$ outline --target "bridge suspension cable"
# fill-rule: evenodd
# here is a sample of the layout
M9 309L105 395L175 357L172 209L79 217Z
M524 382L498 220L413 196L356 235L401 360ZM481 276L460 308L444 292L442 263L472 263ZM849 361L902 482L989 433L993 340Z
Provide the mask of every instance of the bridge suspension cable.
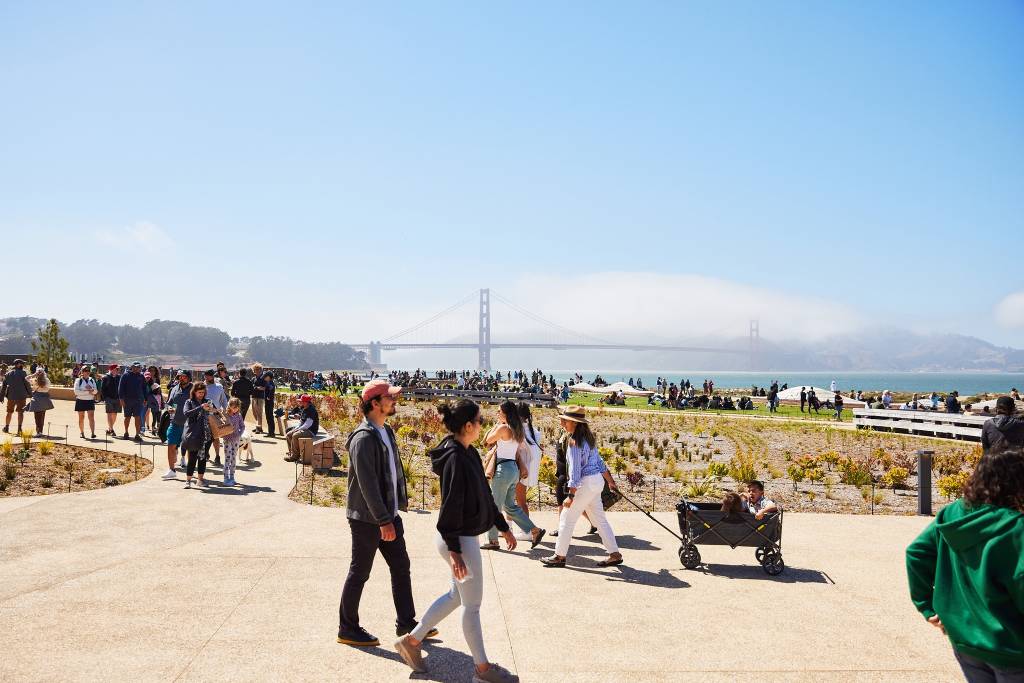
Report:
M615 344L606 340L591 336L586 335L548 320L517 305L505 297L491 289L491 296L509 307L520 314L534 321L554 329L567 335L572 339L589 340L606 344Z
M451 306L429 318L406 329L380 340L383 343L393 342L398 339L419 330L472 301L478 296L478 292L474 291Z

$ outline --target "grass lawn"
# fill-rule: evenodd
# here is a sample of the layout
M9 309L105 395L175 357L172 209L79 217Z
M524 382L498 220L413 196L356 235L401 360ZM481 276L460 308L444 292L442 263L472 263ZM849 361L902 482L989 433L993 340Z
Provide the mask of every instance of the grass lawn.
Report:
M799 406L789 405L780 405L776 413L769 413L765 404L755 404L755 410L750 411L728 410L711 410L701 411L697 409L674 410L654 405L648 405L646 398L626 396L626 408L644 410L653 410L686 414L693 413L724 415L756 415L768 417L776 417L781 419L798 418L821 420L828 421L832 420L833 411L822 409L820 414L801 412ZM602 405L598 402L602 396L595 394L583 394L573 393L569 399L568 404L595 407ZM844 409L842 415L842 421L852 421L853 417L852 411Z

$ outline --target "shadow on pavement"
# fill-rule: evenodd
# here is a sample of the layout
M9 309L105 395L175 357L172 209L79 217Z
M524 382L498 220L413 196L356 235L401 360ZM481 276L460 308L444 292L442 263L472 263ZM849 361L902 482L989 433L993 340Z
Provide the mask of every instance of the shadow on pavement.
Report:
M567 564L566 569L576 572L596 575L604 578L609 581L615 581L654 587L669 588L689 588L690 584L671 573L674 571L681 572L686 570L680 569L674 570L664 569L654 572L633 568L624 564L609 568L597 568L591 569Z
M202 493L219 495L238 496L243 496L252 493L273 493L277 491L271 487L261 486L255 486L243 484L237 484L233 487L226 487L215 482L208 482L209 486L204 489L199 489Z
M699 570L703 573L733 579L761 580L784 583L819 583L831 585L836 585L829 575L821 571L787 566L782 574L773 577L765 573L759 565L706 564Z
M424 642L423 646L424 660L429 672L422 674L415 673L405 667L402 674L407 673L410 680L444 681L471 680L474 667L473 658L466 653L442 646L438 644L438 638ZM361 648L357 647L349 648L353 651L397 662L403 667L407 666L387 640L382 637L382 646L372 648ZM458 620L454 620L453 628L458 628Z

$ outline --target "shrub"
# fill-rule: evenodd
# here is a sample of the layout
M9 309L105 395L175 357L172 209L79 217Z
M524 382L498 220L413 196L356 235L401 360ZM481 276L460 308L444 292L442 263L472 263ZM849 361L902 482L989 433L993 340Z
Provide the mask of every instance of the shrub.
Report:
M712 462L708 464L706 472L709 475L714 476L723 477L729 474L729 466L724 463L716 462Z
M720 490L718 486L719 478L714 476L710 476L700 481L694 481L688 484L684 489L683 493L686 498L716 497L720 495Z
M886 471L881 480L882 485L893 490L895 494L896 488L904 488L909 474L908 470L902 467L894 466Z
M17 463L23 465L26 460L30 457L31 453L29 449L25 448L21 448L14 452L12 456Z
M13 462L4 463L3 472L5 481L10 481L14 480L17 474L18 470L17 466Z
M757 479L757 474L753 456L738 450L737 455L730 459L728 471L729 475L737 482L746 482Z
M963 490L969 478L969 474L965 472L958 472L955 474L944 476L939 478L936 483L939 492L947 498L958 498L962 496Z
M554 488L557 483L557 478L555 464L550 456L542 456L538 472L538 481L546 485L550 488Z
M338 503L344 502L346 497L345 487L341 484L334 484L331 488L330 494L333 500Z
M7 457L12 457L14 450L13 441L10 439L6 439L0 446L0 455Z
M31 444L33 436L32 431L24 430L19 433L19 437L21 440L24 448L28 448Z
M848 457L840 460L838 464L840 475L840 481L845 484L859 486L872 483L873 479L869 462L862 460L857 460Z
M641 487L645 484L645 475L638 471L627 472L626 479L631 492Z
M47 473L48 474L44 475L41 481L41 486L44 488L52 488L54 484L53 478L51 474Z
M436 478L431 481L430 491L431 495L437 497L440 493L440 487L439 482Z
M1 492L5 491L8 485L7 480L5 479L0 478L0 492Z
M620 456L616 456L611 463L611 468L614 473L620 474L626 471L628 465L624 458Z
M37 447L40 455L48 455L53 452L54 446L52 442L44 441L39 443Z

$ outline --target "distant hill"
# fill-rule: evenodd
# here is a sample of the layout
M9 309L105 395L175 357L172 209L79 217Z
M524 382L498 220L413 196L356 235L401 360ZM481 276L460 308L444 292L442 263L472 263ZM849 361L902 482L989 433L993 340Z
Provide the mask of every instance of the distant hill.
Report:
M174 358L176 362L211 363L218 360L241 362L260 362L267 366L319 369L365 369L369 367L364 354L337 342L313 343L282 337L255 337L233 343L230 334L217 328L193 325L178 321L153 320L140 327L129 325L115 325L95 320L79 320L70 324L59 323L72 353L79 354L153 359ZM27 354L37 329L46 323L47 319L28 317L0 319L0 354Z

